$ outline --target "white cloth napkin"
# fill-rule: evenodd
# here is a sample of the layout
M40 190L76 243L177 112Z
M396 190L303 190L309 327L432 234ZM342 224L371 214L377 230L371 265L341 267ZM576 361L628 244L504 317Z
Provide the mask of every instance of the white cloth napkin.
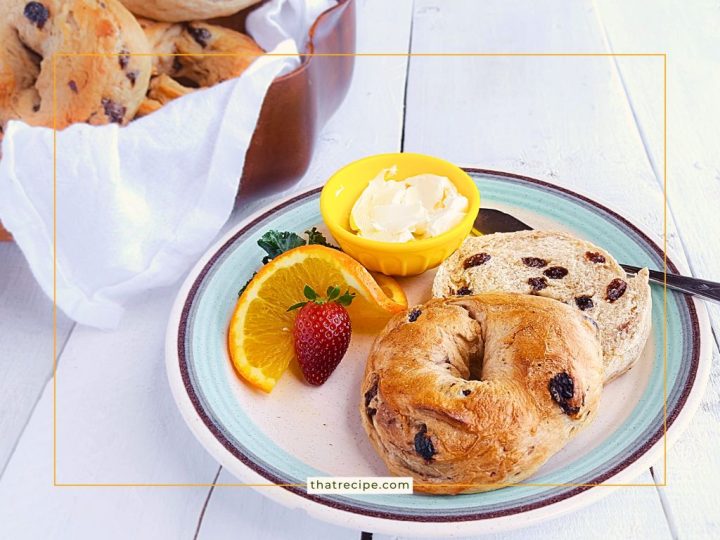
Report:
M271 0L252 12L248 17L246 23L246 28L260 46L265 50L271 50L279 43L288 39L293 40L297 45L299 50L304 51L307 45L308 32L312 24L323 11L336 4L336 0L313 0L301 1ZM298 57L291 64L285 67L286 72L295 68L300 62Z
M187 271L218 233L232 211L246 153L269 85L275 77L298 63L296 42L277 33L278 21L270 15L255 17L254 36L268 50L289 56L261 56L242 76L171 102L157 112L123 127L77 124L57 133L56 189L57 219L55 231L57 251L56 286L58 307L71 318L83 324L106 329L117 327L127 301L150 288L172 284ZM14 122L8 124L2 145L0 164L0 219L23 252L37 281L48 296L53 295L53 130ZM280 0L271 2L282 11L284 4L297 11L304 0ZM328 0L308 0L308 4L328 4Z

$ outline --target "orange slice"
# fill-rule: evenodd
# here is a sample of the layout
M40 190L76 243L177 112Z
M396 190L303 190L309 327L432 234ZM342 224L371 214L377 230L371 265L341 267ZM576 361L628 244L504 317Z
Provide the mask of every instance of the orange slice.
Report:
M308 245L293 249L273 259L256 274L239 299L230 323L228 335L229 352L237 372L251 384L267 392L272 390L294 356L294 350L292 330L296 311L288 312L287 307L306 300L302 291L307 284L322 295L332 286L340 286L343 292L348 289L357 295L348 309L354 331L375 331L380 329L391 316L407 308L407 298L398 283L390 277L382 276L382 288L365 268L354 259L338 250L316 245ZM390 292L390 298L383 290Z

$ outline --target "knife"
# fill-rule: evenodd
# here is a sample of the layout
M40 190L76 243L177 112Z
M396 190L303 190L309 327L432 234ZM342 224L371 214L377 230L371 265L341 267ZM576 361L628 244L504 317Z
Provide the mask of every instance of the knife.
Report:
M649 270L649 280L654 283L662 285L666 282L667 288L679 291L713 301L720 302L720 283L669 273L665 274L661 271ZM496 209L488 208L481 208L475 221L472 231L472 235L513 232L528 230L533 230L533 228L511 215ZM640 267L622 264L620 265L628 274L635 274L640 271Z

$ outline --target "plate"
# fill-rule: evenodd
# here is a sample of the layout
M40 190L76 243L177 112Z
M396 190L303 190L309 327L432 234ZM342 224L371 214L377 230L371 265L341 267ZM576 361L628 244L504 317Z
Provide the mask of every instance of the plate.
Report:
M450 496L410 495L308 495L303 485L308 476L387 476L387 472L366 436L359 421L360 382L372 336L355 334L346 357L326 385L310 388L296 373L288 372L269 396L248 386L234 373L226 348L226 330L239 290L256 269L263 254L255 241L269 229L302 231L321 223L319 204L320 187L282 201L242 223L209 250L185 280L171 313L166 342L166 365L172 393L188 425L206 449L242 483L286 485L260 488L263 494L283 504L304 509L314 517L345 526L393 534L430 536L468 535L527 526L589 504L624 484L630 483L662 457L667 445L679 434L698 405L709 375L709 327L704 308L688 297L668 291L665 314L663 287L652 286L653 314L651 335L642 357L631 371L606 386L597 419L523 484L481 494ZM495 171L469 170L481 192L483 206L504 210L534 227L566 230L603 247L624 263L662 269L664 253L647 235L620 215L585 197L534 179ZM401 280L412 305L429 298L433 271L420 276ZM664 331L667 336L667 355L664 351ZM678 271L669 260L668 271Z

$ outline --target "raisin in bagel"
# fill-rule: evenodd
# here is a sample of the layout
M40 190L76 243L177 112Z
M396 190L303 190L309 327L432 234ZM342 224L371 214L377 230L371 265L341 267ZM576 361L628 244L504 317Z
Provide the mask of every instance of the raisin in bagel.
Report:
M138 15L161 21L173 22L188 21L198 19L207 19L234 14L247 7L259 2L261 0L155 0L151 1L145 0L121 0L130 11Z
M603 365L597 329L588 318L565 304L549 299L518 294L498 293L432 300L392 319L375 341L368 360L362 386L361 419L373 445L393 474L414 477L416 491L449 494L486 491L521 481L531 475L595 417L602 389Z
M566 303L594 319L601 330L606 382L627 371L641 355L650 331L652 303L647 268L633 276L628 276L611 255L600 247L561 232L523 231L512 233L499 233L466 239L462 246L439 267L433 285L433 295L437 297L498 291L523 293L549 297Z
M48 0L28 2L15 0L5 0L0 9L0 41L0 123L4 126L9 119L20 119L32 125L53 126L53 54L58 53L102 53L98 55L56 56L56 128L61 129L75 122L87 122L91 124L124 123L132 119L147 91L151 68L151 58L130 55L134 52L147 53L148 44L143 31L134 17L118 0Z

